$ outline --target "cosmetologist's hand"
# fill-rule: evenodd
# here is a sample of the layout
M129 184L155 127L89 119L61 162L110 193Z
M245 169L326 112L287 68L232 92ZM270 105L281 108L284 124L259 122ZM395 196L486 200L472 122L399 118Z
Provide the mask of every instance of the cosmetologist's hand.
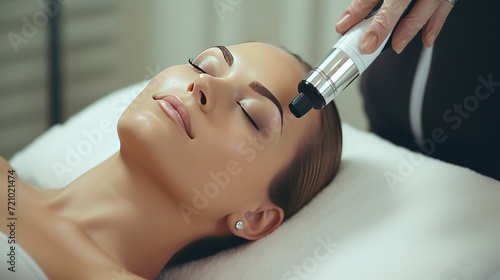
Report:
M394 32L391 44L393 49L399 54L421 29L424 28L422 38L424 45L428 47L432 46L442 27L448 15L454 6L457 0L417 0L412 8L409 12L402 20ZM374 19L363 36L360 47L362 53L373 53L380 45L385 37L386 38L401 16L411 0L385 0L378 12L374 15ZM346 10L342 13L336 25L336 31L343 34L360 21L375 7L379 0L353 0Z

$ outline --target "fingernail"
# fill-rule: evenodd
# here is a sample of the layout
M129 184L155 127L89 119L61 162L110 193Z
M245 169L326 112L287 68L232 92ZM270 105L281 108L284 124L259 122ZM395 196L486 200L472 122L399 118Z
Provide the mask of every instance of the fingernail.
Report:
M396 53L400 54L406 46L408 44L409 40L410 39L406 39L402 40L398 45L397 44L394 50L396 51Z
M337 22L336 26L337 30L341 31L345 31L343 30L347 29L348 22L351 16L349 13L345 15Z
M433 45L436 38L436 35L434 34L430 35L428 37L428 46L429 44L428 48L429 47Z
M373 53L374 50L375 52L376 47L377 39L376 35L371 34L373 35L369 35L362 40L360 47L361 52L366 54Z

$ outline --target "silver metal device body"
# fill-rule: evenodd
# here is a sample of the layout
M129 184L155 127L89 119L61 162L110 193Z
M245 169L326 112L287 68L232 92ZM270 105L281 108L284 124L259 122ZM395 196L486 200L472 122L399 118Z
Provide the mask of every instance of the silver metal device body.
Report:
M321 109L329 103L355 79L364 72L367 67L375 60L385 47L390 36L390 33L380 45L377 50L370 54L362 54L359 47L361 39L374 17L370 16L352 28L344 35L340 39L332 48L327 55L318 66L313 69L298 86L299 93L289 105L291 112L297 117L301 117L312 108Z
M306 76L305 80L315 87L320 92L324 99L326 104L330 103L337 95L341 92L360 74L358 69L354 62L342 49L332 48L326 58L315 68Z
M316 88L323 97L327 105L330 102L352 82L357 77L365 71L367 67L371 64L382 51L389 37L388 35L378 49L371 54L362 54L359 47L361 39L366 30L373 19L373 16L364 20L352 28L344 35L340 39L333 47L321 63L309 73L309 75L304 80L314 85L317 84ZM315 75L314 73L318 73L322 79ZM327 83L329 86L325 86Z

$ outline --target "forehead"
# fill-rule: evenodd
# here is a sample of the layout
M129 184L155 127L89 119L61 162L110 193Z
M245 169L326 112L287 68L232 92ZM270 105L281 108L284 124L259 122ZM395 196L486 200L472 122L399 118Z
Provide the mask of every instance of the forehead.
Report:
M288 112L288 105L297 94L297 84L304 78L306 74L298 60L291 54L275 46L264 43L255 42L229 46L228 49L234 54L234 67L242 68L241 70L251 79L259 82L271 91L281 103L284 111Z
M297 88L299 82L305 77L306 73L301 64L293 55L277 47L263 43L247 43L238 45L228 46L228 49L234 54L234 62L233 66L246 75L252 80L258 81L270 90L276 97L279 101L283 109L284 119L282 135L280 143L285 145L281 148L290 149L294 149L303 137L309 133L319 122L319 111L313 110L301 118L295 118L289 109L288 105L298 93Z

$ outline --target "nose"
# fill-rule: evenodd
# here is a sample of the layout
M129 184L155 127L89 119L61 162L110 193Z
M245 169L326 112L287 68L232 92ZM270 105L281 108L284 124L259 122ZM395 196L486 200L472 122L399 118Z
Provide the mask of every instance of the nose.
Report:
M190 94L191 93L197 102L200 108L204 113L208 114L216 110L225 107L230 104L229 100L233 99L228 91L228 87L222 79L214 77L210 75L206 74L200 74L193 82L188 85L187 90Z

